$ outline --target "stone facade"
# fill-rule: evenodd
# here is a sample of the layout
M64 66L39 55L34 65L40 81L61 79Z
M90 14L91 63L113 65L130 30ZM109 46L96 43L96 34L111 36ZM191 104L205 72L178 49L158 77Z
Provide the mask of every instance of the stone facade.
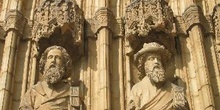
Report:
M137 84L143 80L144 76L138 71L138 67L135 62L135 55L142 49L144 44L155 42L164 46L171 53L171 58L164 68L167 73L171 73L167 78L170 82L180 88L188 102L190 110L220 110L220 103L220 24L220 0L119 0L0 0L0 110L18 110L23 95L38 82L43 80L43 76L39 72L39 63L43 52L50 46L57 45L64 47L68 52L73 61L72 72L69 78L71 91L68 93L73 97L72 103L77 109L88 110L126 110L128 106L132 88Z

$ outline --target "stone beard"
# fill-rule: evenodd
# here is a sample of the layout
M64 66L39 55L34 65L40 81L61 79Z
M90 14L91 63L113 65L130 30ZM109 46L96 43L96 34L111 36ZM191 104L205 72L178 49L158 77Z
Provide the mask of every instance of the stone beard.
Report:
M54 84L60 81L64 75L65 74L64 67L54 66L56 65L53 65L49 66L49 68L45 68L43 76L44 80L49 84Z
M148 68L145 69L149 71L146 71L146 75L149 77L152 82L157 83L164 83L166 80L165 71L162 66L159 65L155 66L151 69L153 70L149 70Z

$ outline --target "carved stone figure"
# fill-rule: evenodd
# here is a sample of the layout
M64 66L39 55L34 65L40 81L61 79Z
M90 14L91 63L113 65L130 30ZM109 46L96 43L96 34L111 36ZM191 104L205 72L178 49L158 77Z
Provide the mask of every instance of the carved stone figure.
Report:
M39 82L28 90L22 99L21 102L19 109L22 110L59 110L67 110L70 97L70 86L65 80L69 77L71 70L71 61L70 57L64 48L60 46L52 46L48 48L47 48L44 53L43 53L40 61L39 70L43 75L44 81Z
M167 80L166 76L167 77L168 73L165 72L164 66L170 57L171 55L168 50L166 50L164 46L159 44L155 42L151 42L151 43L144 44L143 48L134 55L134 60L136 61L138 70L145 75L143 79L132 87L131 94L131 95L129 99L128 110L187 110L188 108L188 104L186 99L184 95L184 91L183 88L176 85Z

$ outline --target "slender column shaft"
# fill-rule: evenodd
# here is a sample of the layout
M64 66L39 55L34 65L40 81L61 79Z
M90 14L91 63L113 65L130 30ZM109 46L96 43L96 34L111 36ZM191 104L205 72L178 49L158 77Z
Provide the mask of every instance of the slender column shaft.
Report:
M200 97L200 101L202 100L201 106L203 106L202 110L203 109L214 109L213 96L210 81L209 71L208 69L206 57L205 53L203 40L204 36L202 31L200 27L197 25L193 27L192 28L189 32L190 39L191 41L191 45L193 49L194 47L192 54L194 62L195 68L196 77L197 81L199 88L198 86L198 90Z
M13 78L14 70L15 72L16 53L20 38L15 31L11 31L9 32L8 32L7 36L6 36L4 49L3 58L1 69L0 76L0 109L3 110L8 110L11 106L11 93Z
M100 58L98 59L99 71L99 80L100 85L99 89L100 93L100 110L110 110L110 92L109 71L109 40L111 35L110 31L106 28L102 28L99 32L98 34L99 46L99 56Z

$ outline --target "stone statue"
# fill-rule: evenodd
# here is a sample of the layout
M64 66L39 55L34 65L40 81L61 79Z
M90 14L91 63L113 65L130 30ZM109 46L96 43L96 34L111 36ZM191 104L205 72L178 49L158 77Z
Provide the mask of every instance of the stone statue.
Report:
M72 63L70 57L64 48L60 46L52 46L48 48L47 48L43 54L42 55L40 62L39 68L39 72L42 73L44 81L39 82L28 90L22 98L21 101L19 109L22 110L67 110L70 96L70 84L66 83L68 81L64 81L70 76L71 70L71 65Z
M128 101L128 105L127 109L130 110L188 110L188 103L185 97L183 88L176 85L167 80L166 76L167 77L168 73L165 72L164 67L171 55L168 50L166 50L164 46L159 44L155 42L150 42L152 43L145 43L142 49L135 54L134 57L134 61L136 62L138 70L145 75L143 79L132 87L131 94Z

